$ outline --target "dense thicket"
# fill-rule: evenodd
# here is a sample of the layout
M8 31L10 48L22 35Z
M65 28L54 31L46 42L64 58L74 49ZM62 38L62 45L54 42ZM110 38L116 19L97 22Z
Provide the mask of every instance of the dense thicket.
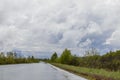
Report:
M94 50L87 52L85 56L81 57L71 55L71 54L70 50L65 49L59 58L55 58L57 59L53 61L55 62L65 64L73 65L82 67L97 68L101 69L101 68L103 69L115 71L120 70L120 50L113 52L111 51L103 55L99 55L98 52L97 54L95 50ZM93 52L95 53L92 53Z
M39 59L35 59L34 56L30 56L26 58L25 58L21 56L16 53L12 52L7 52L7 54L6 54L2 52L0 54L0 65L3 64L15 64L24 63L28 63L39 62Z

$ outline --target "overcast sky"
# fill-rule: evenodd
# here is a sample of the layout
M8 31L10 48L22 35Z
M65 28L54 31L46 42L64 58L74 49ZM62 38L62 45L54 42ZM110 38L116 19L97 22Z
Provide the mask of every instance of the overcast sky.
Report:
M70 49L73 53L78 55L82 55L85 50L89 48L94 47L99 50L101 54L106 52L110 50L113 50L120 49L120 0L0 0L0 50L3 51L10 51L16 49L24 51L35 51L42 52L46 54L56 51L56 52L60 53L66 48Z

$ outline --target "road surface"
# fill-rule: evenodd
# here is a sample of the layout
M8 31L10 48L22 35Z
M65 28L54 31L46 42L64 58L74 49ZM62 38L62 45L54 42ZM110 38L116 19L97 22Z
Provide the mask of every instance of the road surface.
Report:
M0 68L0 80L87 80L83 78L68 72L58 68L49 64L42 62L40 63L29 64L25 64L9 65L1 65Z

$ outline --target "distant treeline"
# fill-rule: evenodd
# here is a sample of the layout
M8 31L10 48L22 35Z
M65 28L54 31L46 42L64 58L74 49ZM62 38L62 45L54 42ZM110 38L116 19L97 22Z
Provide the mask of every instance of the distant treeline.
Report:
M39 59L35 59L34 56L30 56L26 58L18 55L17 53L11 52L7 52L6 54L2 52L0 54L0 65L5 64L13 64L26 63L34 63L39 62Z
M111 51L103 55L99 55L99 54L96 49L93 49L86 51L85 55L83 57L75 56L77 55L72 55L70 50L66 49L65 49L61 55L62 56L58 57L56 52L51 56L51 60L50 61L52 62L65 64L77 66L84 67L93 68L104 69L114 71L120 70L120 50L116 51L115 52Z

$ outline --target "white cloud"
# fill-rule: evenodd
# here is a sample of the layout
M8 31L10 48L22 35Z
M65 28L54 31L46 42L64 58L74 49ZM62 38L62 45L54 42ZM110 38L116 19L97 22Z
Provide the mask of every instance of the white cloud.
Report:
M120 28L118 28L118 29L114 31L110 37L110 39L109 37L106 41L106 44L113 46L115 48L119 48L120 47L119 42L120 44Z
M120 8L119 10L120 5L120 1L118 0L107 0L103 1L99 0L90 0L92 1L86 0L35 0L0 0L0 46L1 50L7 50L18 49L26 51L32 51L51 52L56 51L60 52L65 48L70 48L74 53L79 54L81 50L82 51L89 46L94 46L97 48L101 49L101 48L106 46L106 44L110 46L116 47L120 47L117 43L118 41L119 43L119 31L118 27L120 26ZM103 43L107 43L105 44L103 46Z

